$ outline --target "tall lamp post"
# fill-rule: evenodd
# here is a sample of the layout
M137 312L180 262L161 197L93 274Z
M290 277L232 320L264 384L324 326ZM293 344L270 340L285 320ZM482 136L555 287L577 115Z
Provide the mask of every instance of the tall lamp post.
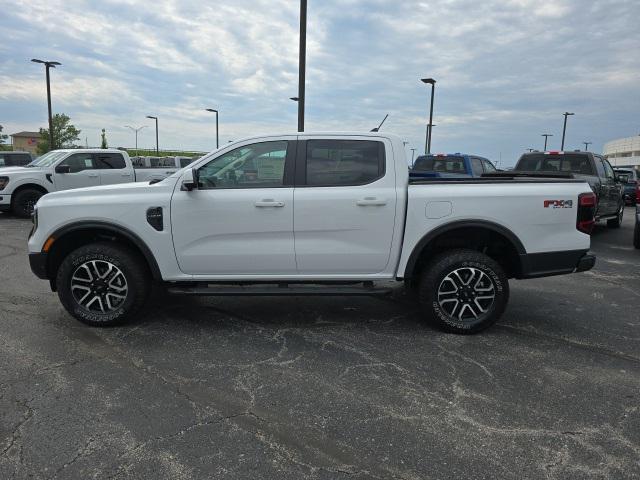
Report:
M565 139L566 132L567 120L568 116L576 115L575 114L570 112L566 112L562 115L564 115L564 122L562 140L561 147L561 151L564 151Z
M588 147L591 143L592 145L592 142L583 142L583 143L585 146L585 151L588 151Z
M299 74L298 97L298 131L303 133L304 129L305 100L306 54L306 39L307 17L307 0L301 0L300 5L300 29L299 52Z
M156 120L155 121L156 139L156 154L159 155L159 150L158 131L158 118L155 116L149 116L149 115L145 117L147 118Z
M216 114L216 149L220 148L219 147L219 114L218 110L209 108L207 108L206 111L211 112Z
M144 125L140 127L136 128L133 127L128 125L125 125L125 127L130 129L135 132L135 147L136 157L138 154L138 132L142 129L147 127L147 125Z
M550 137L554 135L552 134L542 134L541 136L545 137L544 148L545 153L547 151L547 147L548 137Z
M36 63L45 64L46 76L47 97L48 107L48 113L49 135L49 149L53 150L54 146L53 135L52 112L51 102L50 81L50 76L49 69L54 68L58 65L61 65L61 63L54 61L45 61L38 59L31 59L32 62Z
M429 112L429 122L427 126L426 138L425 147L425 153L429 154L431 150L432 127L433 115L434 95L435 85L436 81L431 78L424 78L420 80L426 84L431 84L430 114Z

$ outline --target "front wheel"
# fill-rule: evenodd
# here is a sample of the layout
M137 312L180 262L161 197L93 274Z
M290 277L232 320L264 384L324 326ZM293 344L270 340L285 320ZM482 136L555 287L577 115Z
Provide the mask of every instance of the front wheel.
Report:
M80 247L65 258L58 271L56 280L59 298L66 310L78 320L92 326L104 327L119 324L131 319L143 308L149 294L149 275L147 267L136 254L126 247L106 242L99 242Z
M23 218L29 218L33 212L35 206L39 199L43 196L43 192L39 190L31 188L27 188L17 192L13 198L12 207L12 212L17 216Z
M426 314L437 323L439 327L448 332L460 334L470 334L479 332L493 325L502 315L507 305L509 294L508 278L499 264L488 256L473 250L461 249L444 252L433 259L423 271L418 290L420 302Z

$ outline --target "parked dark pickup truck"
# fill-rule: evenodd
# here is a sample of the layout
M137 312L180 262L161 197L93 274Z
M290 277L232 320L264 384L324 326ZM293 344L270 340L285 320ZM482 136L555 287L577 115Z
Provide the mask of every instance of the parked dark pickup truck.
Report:
M453 179L479 177L486 173L495 173L497 170L493 164L488 159L478 156L459 153L447 154L422 155L417 158L413 166L410 170L410 179L436 179L440 178L445 179L449 178Z
M574 151L576 152L551 151L547 152L532 152L523 154L518 161L513 171L518 172L536 172L555 174L567 174L579 179L583 179L588 182L597 197L596 220L607 220L607 227L619 228L623 217L625 204L622 185L610 164L605 158L600 155L589 152Z

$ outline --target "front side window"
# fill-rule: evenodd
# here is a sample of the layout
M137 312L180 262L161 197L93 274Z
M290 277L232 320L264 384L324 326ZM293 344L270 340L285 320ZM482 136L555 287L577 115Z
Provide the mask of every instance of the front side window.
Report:
M79 154L74 154L62 161L61 166L70 166L70 173L75 173L80 172L86 170L94 169L93 157L91 153L77 153Z
M260 188L281 187L284 182L284 176L285 160L287 155L288 141L276 141L272 142L263 142L240 147L213 159L197 170L198 189L233 188Z
M360 185L370 183L382 177L385 169L384 144L378 141L350 140L308 140L307 144L306 159L306 185L311 186L337 186Z
M484 170L486 173L490 173L495 172L497 171L493 164L489 161L487 160L483 160L482 162L484 166Z
M96 154L96 168L101 169L125 169L126 165L125 161L122 155L115 153L107 153L105 154Z

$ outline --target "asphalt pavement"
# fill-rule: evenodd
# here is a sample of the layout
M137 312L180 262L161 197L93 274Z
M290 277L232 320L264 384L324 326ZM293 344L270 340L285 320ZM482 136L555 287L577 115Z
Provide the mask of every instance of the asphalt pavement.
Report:
M30 273L25 250L30 223L0 213L0 479L50 478L237 479L640 479L640 251L632 248L633 212L629 207L621 230L596 229L591 247L599 258L592 272L511 283L511 301L502 320L490 330L475 336L446 335L430 326L400 288L391 298L192 298L156 296L146 316L129 325L111 329L92 329L68 316L46 283Z

